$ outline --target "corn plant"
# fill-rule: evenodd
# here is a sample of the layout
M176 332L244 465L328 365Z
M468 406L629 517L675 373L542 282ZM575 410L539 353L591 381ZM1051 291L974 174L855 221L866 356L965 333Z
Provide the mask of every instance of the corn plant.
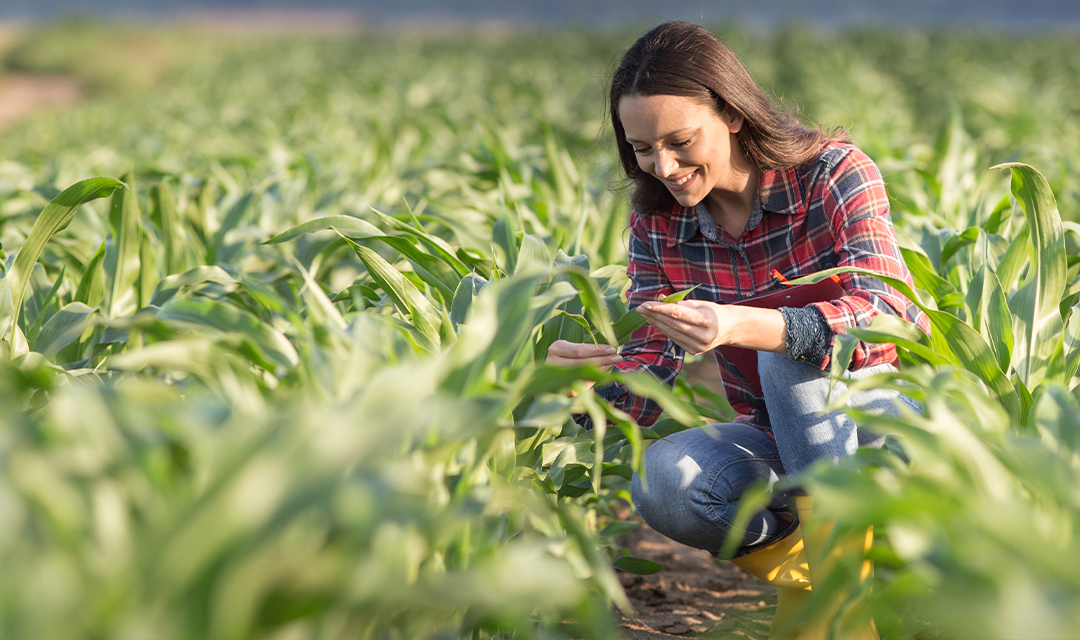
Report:
M893 318L880 318L864 329L852 329L840 338L833 356L845 362L856 339L895 342L905 363L902 372L871 378L853 388L891 387L921 400L926 411L892 418L855 413L861 424L896 435L894 450L863 452L842 466L816 466L809 485L827 518L835 518L840 530L875 529L877 572L872 583L860 580L858 564L839 567L815 592L844 592L849 601L866 600L881 631L890 637L1066 638L1076 629L1080 582L1071 561L1078 543L1075 533L1080 511L1070 489L1080 479L1076 445L1080 427L1076 420L1077 352L1072 269L1055 198L1044 178L1030 166L1012 163L998 167L1011 173L1011 200L1004 201L979 225L945 236L926 228L941 249L935 264L926 254L905 251L917 288L888 280L929 315L933 329L931 336ZM855 609L839 611L833 627L841 634ZM812 608L813 615L837 614Z
M30 119L0 133L0 264L0 400L0 549L9 578L0 590L0 627L4 636L507 638L614 637L608 608L626 605L611 568L645 572L661 569L619 548L629 478L649 441L706 420L730 420L730 409L704 389L663 389L652 378L544 367L545 348L557 339L616 343L640 318L624 307L624 198L606 188L618 178L611 142L602 138L601 80L610 61L636 34L524 34L510 39L390 37L228 42L188 33L157 40L146 60L118 69L109 29L61 24L19 44L8 64L71 73L98 89L83 105ZM863 415L864 423L896 434L890 451L866 451L841 467L815 469L811 488L838 528L876 526L876 578L862 583L842 568L815 591L863 598L887 637L1067 637L1075 627L1075 483L1078 266L1075 218L1075 43L1066 39L865 31L827 35L793 28L769 37L725 33L763 84L800 103L812 120L844 124L884 170L914 288L899 287L933 319L932 336L887 318L840 337L833 362L842 364L854 338L896 342L904 369L863 384L896 386L924 401L926 412L892 420ZM638 426L587 388L614 379L658 400L667 412L651 429ZM1004 171L987 171L984 157L1004 158ZM589 415L596 429L584 432L573 415Z

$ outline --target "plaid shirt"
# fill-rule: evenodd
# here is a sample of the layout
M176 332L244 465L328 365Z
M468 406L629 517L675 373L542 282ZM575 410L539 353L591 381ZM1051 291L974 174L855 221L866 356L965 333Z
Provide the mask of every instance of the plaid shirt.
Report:
M688 297L723 304L785 287L770 274L775 268L788 280L830 268L849 266L864 268L913 283L895 241L885 185L875 164L854 146L834 144L826 147L814 162L804 167L761 171L758 194L745 234L738 240L719 229L703 205L687 209L676 204L670 213L647 216L631 213L628 274L633 284L627 294L630 308L700 284ZM835 334L850 326L866 327L877 313L887 313L907 319L929 333L929 318L897 291L873 277L847 273L839 275L847 295L831 302L814 303L833 332L821 369L827 369ZM683 349L650 325L637 330L621 350L624 360L616 365L621 370L645 369L670 385L682 367ZM741 416L736 420L770 431L764 398L751 390L742 375L719 351L714 349L730 404ZM616 385L598 391L644 426L653 423L661 412L657 404ZM895 345L858 343L850 369L896 361Z

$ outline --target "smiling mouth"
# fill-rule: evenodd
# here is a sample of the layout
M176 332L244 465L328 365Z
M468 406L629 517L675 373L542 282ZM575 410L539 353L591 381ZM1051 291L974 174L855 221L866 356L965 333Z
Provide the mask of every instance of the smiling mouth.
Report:
M685 186L696 175L696 171L675 180L667 179L663 181L669 185L669 186L675 188L679 188Z

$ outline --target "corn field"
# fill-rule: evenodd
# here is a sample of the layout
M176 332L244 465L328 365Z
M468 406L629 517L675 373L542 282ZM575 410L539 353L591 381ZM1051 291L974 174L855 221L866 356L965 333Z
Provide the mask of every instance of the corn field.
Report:
M616 538L638 525L617 515L629 500L629 479L649 441L733 415L715 391L681 382L670 390L646 375L618 375L619 382L657 399L666 411L657 424L643 428L590 391L614 374L543 366L546 349L557 338L618 344L637 314L627 315L624 234L628 213L601 99L613 61L636 33L542 33L224 39L201 33L69 23L32 32L5 55L8 70L70 73L90 92L79 105L33 116L0 133L0 532L0 635L11 638L617 638L610 607L629 608L615 571L654 572L661 567L627 554ZM884 638L1072 638L1080 626L1080 220L1080 82L1080 44L1067 37L964 33L855 31L827 36L793 28L770 35L720 29L764 86L812 120L846 127L887 177L899 239L916 287L892 282L932 318L932 336L889 316L838 338L833 362L847 362L856 339L897 343L901 372L860 383L898 388L924 402L925 413L861 419L892 434L890 445L811 472L818 508L844 528L875 528L875 578L862 582L855 567L839 566L821 588L867 604ZM583 432L571 415L588 413L599 428Z

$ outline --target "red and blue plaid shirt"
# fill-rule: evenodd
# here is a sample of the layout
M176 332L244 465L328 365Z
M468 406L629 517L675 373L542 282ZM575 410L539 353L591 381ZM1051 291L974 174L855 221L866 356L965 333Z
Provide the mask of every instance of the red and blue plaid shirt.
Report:
M877 167L864 153L850 145L830 144L809 166L761 171L758 194L746 232L739 240L718 228L702 204L690 209L675 205L671 212L647 216L631 213L628 274L632 283L628 294L629 308L698 285L689 298L726 303L784 288L772 274L774 268L788 280L834 267L859 267L913 283L896 243L885 186ZM866 327L878 312L900 316L929 333L929 319L902 295L874 277L848 273L839 275L847 295L834 301L814 303L833 332L821 369L828 368L834 335L851 326ZM656 329L648 325L636 331L620 351L625 360L615 365L622 370L646 369L670 385L682 367L683 350ZM764 398L750 387L736 368L716 349L715 353L730 404L741 416L737 419L770 430ZM661 411L657 404L617 386L599 392L643 425L653 424ZM849 368L853 369L896 361L895 345L859 343Z

